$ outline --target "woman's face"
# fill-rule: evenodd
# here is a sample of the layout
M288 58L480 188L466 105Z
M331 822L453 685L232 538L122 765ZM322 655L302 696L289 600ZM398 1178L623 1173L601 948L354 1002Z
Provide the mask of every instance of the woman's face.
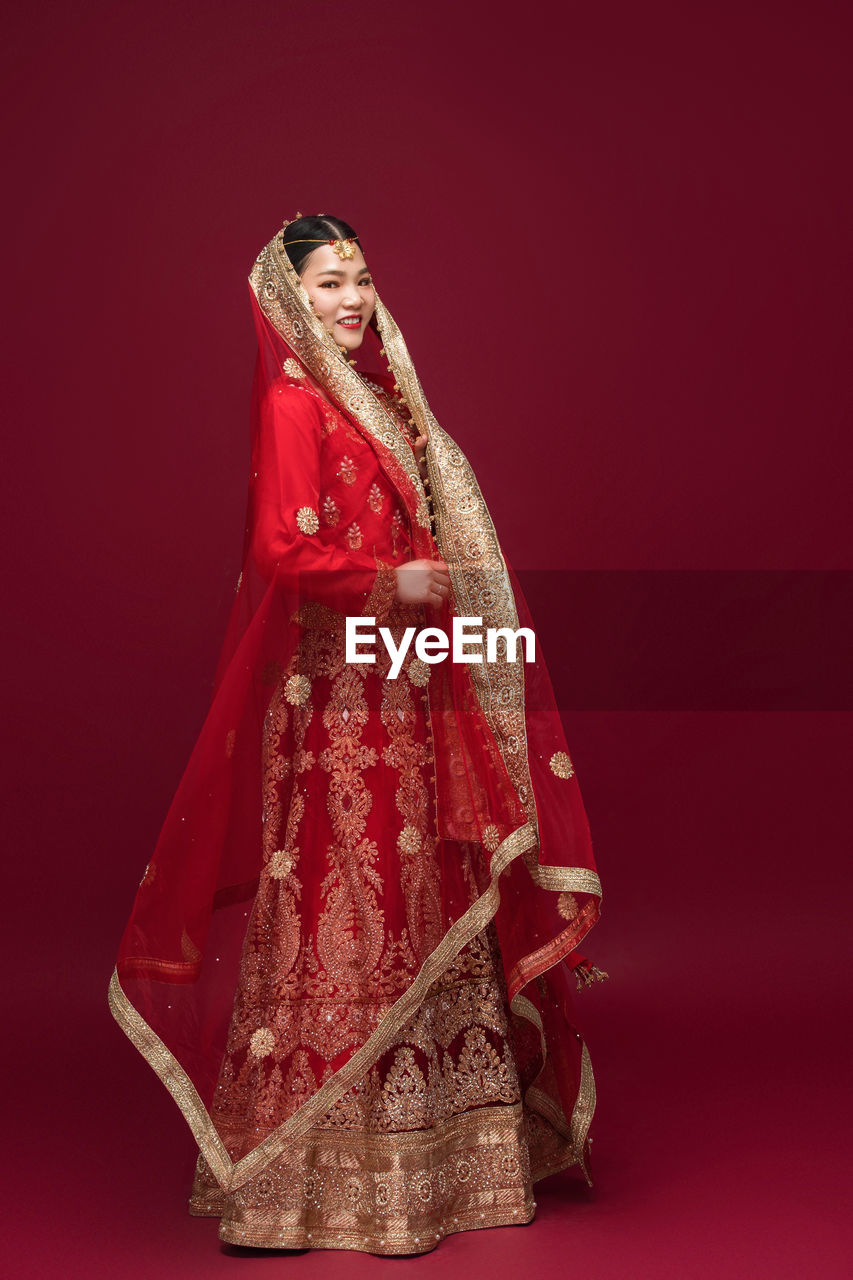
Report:
M371 277L360 247L356 245L354 257L342 260L331 245L325 244L313 251L306 260L300 278L313 303L314 309L338 344L350 352L355 351L362 343L366 327L375 310L375 295Z

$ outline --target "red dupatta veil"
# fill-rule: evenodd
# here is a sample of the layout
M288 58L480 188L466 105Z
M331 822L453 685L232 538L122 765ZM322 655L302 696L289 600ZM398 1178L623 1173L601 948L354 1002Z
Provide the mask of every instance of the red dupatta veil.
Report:
M532 1027L539 1057L523 1100L569 1141L589 1179L587 1133L596 1099L592 1071L573 1008L570 971L583 982L600 975L576 950L598 917L601 894L584 807L539 644L534 662L511 661L503 644L496 662L422 664L434 737L436 826L445 860L464 843L480 845L487 872L473 906L444 891L434 946L405 989L382 1001L377 1022L342 1058L336 1069L279 1127L238 1159L232 1159L210 1114L226 1037L247 925L266 859L263 825L263 733L277 672L286 669L305 632L378 607L395 589L393 567L329 534L317 540L310 525L262 553L257 534L271 492L282 509L299 505L311 467L296 431L279 426L271 449L270 404L285 371L319 388L370 447L408 515L412 558L443 558L449 567L452 593L429 621L451 635L453 616L482 619L482 628L533 626L522 592L507 562L469 461L431 413L399 329L379 298L356 365L346 359L316 314L281 245L281 232L260 252L249 278L259 348L252 399L252 463L242 569L215 679L212 703L137 892L108 989L111 1012L175 1098L221 1188L233 1190L264 1169L353 1086L419 1007L428 989L469 941L495 920L511 1009ZM371 385L396 386L421 434L425 434L434 524L413 453ZM356 917L351 946L360 945Z

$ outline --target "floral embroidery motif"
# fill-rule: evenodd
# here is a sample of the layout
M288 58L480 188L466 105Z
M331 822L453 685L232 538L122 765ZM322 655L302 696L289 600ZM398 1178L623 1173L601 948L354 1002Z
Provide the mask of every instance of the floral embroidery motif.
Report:
M289 377L295 379L303 379L305 376L305 372L302 367L296 359L289 357L284 362L282 367L285 374Z
M346 530L346 540L351 549L355 550L361 547L363 539L362 533L360 527L357 522L353 522Z
M403 854L414 855L420 849L422 838L416 827L406 824L398 836L397 843L400 850Z
M311 691L311 681L305 674L294 674L287 681L285 685L285 696L290 704L301 706L309 699Z
M356 479L357 469L353 461L347 454L341 458L337 473L346 485L352 485Z
M266 1026L255 1031L251 1037L249 1044L250 1051L255 1057L261 1058L271 1054L275 1046L275 1037L273 1031Z
M413 685L423 687L427 685L431 676L431 666L420 658L415 657L410 660L407 669L408 676Z
M311 506L303 506L298 509L296 515L296 523L301 532L309 535L316 533L319 527L319 519L316 511Z
M384 495L378 483L374 481L367 495L367 502L373 512L376 513L380 512L384 501Z
M569 892L562 892L558 895L557 902L557 910L562 917L569 921L573 920L578 916L579 909L577 900L573 894Z
M496 850L500 842L501 837L498 827L494 825L489 825L482 831L482 843L484 848L490 853Z
M553 773L558 777L566 779L571 778L574 773L574 768L571 760L567 752L563 751L559 751L552 755L550 761L550 767Z
M325 524L333 527L337 525L340 519L341 511L332 497L327 495L324 499L321 507L323 519Z
M295 857L282 848L274 852L267 867L268 873L274 879L284 879L292 869L295 864ZM298 854L298 849L293 852Z

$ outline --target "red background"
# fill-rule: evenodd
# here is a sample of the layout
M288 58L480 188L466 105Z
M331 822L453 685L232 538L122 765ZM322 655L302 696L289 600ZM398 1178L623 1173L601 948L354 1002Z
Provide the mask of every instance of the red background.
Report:
M105 991L130 903L203 717L239 565L248 458L248 398L254 351L246 277L257 251L296 211L337 213L358 229L382 297L403 329L434 412L471 458L510 560L521 570L552 570L540 623L573 654L566 726L592 827L606 897L590 950L612 981L581 996L600 1098L593 1131L594 1192L568 1173L539 1184L535 1224L449 1238L431 1257L409 1262L317 1251L289 1259L248 1251L258 1272L365 1274L410 1265L434 1275L582 1274L589 1277L842 1276L849 1108L844 982L849 968L851 702L832 677L815 696L794 687L820 670L844 613L802 616L802 589L814 570L850 571L850 6L840 3L449 4L154 3L18 4L4 31L4 388L9 566L4 608L8 698L5 892L7 1101L5 1242L15 1274L47 1276L213 1276L238 1265L216 1240L216 1222L186 1215L195 1145L173 1101L109 1016ZM676 647L667 642L683 614L675 591L650 616L596 610L595 579L578 610L567 570L628 571L651 589L660 569L714 585L714 610ZM765 670L737 623L756 611L738 570L777 571L768 598L774 681L757 701L743 672ZM739 677L694 704L676 693L708 669ZM549 639L549 664L564 675L560 644Z

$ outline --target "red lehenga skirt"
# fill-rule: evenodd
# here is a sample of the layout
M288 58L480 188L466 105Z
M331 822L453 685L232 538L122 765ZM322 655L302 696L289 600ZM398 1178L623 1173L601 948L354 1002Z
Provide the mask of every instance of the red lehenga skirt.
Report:
M369 1037L456 917L482 893L490 880L480 844L442 841L436 833L432 734L424 664L408 658L397 680L387 679L389 660L380 646L376 665L345 663L343 633L319 629L305 633L291 662L266 673L273 690L263 730L264 873L248 919L229 1033L210 1114L233 1161L241 1159L315 1094ZM522 1100L540 1066L538 1029L510 1011L496 929L493 920L448 963L407 1025L389 1033L388 1043L347 1092L272 1162L233 1191L223 1191L199 1154L189 1206L190 1214L220 1217L219 1238L240 1246L290 1248L349 1248L385 1255L428 1252L448 1233L532 1220L533 1182L578 1161L572 1141ZM387 622L397 640L405 625L424 626L423 609L395 604Z

